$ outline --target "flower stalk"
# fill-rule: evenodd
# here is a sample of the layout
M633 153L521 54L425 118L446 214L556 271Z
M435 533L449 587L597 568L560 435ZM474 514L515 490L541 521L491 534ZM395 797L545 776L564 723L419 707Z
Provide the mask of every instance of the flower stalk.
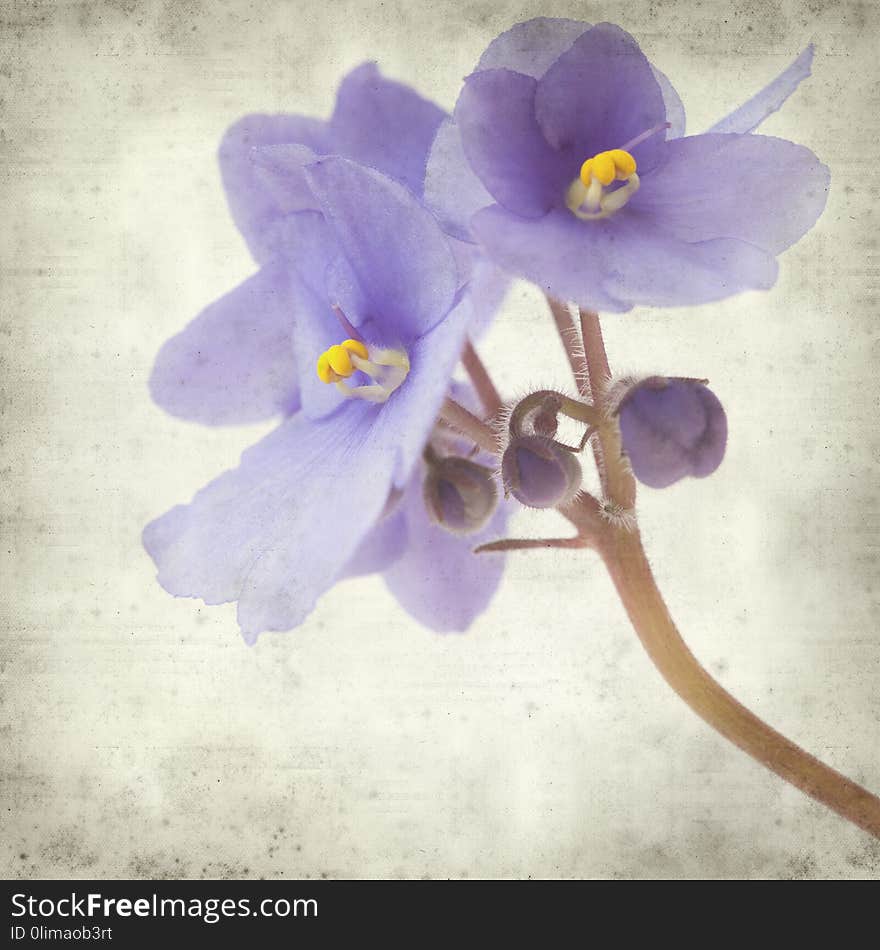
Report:
M629 618L647 654L667 683L698 716L762 765L858 827L880 839L880 799L811 755L762 721L727 692L701 665L678 632L654 579L638 530L605 522L596 533L595 513L576 503L563 512L582 534L589 534L608 571ZM609 378L608 362L597 314L581 311L582 337L594 401L600 402L604 383ZM634 501L635 481L620 460L619 429L605 425L600 431L611 498ZM611 444L609 433L618 431L617 444Z
M880 798L806 752L743 706L706 671L685 643L675 625L655 581L637 529L612 522L602 517L595 498L585 493L558 510L578 529L572 538L506 539L482 545L476 551L484 552L555 548L572 549L594 548L600 555L630 620L648 656L668 684L692 710L720 734L784 780L875 837L880 838ZM498 451L497 438L490 425L447 397L440 418L487 451ZM619 498L634 497L634 479L621 459L619 444L613 443L614 426L602 426L598 431L606 457L609 484L615 486ZM608 362L596 314L582 315L585 362L606 379ZM556 319L567 351L575 346L565 320ZM601 402L600 386L590 388ZM554 303L554 318L560 312Z
M471 441L485 451L493 455L497 454L499 446L497 436L486 423L463 406L448 396L444 401L439 416L441 421Z
M490 418L497 415L503 407L503 401L490 376L472 343L468 340L465 344L461 358L462 364L485 411Z

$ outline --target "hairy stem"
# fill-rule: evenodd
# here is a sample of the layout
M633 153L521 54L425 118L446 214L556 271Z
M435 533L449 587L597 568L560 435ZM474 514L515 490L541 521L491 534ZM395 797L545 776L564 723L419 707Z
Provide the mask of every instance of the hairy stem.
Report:
M574 321L567 305L547 295L547 300L559 335L569 361L579 394L586 399L591 400L597 408L602 409L596 398L596 392L592 386L590 371L581 333ZM590 442L603 494L607 494L609 490L607 482L603 447L601 439L597 436Z
M587 385L587 365L585 361L579 331L566 304L554 298L548 296L547 300L560 338L580 393L584 394L583 387ZM588 389L585 394L590 395Z
M598 314L593 311L580 309L580 326L587 369L591 390L594 400L598 400L606 388L611 375Z
M610 501L624 510L634 509L636 494L636 484L628 465L624 460L619 425L602 425L597 431L598 438L593 440L595 455L603 490ZM590 395L595 406L603 413L607 413L608 384L611 374L598 314L592 311L580 309L580 326L585 374L586 385L582 385L582 393Z

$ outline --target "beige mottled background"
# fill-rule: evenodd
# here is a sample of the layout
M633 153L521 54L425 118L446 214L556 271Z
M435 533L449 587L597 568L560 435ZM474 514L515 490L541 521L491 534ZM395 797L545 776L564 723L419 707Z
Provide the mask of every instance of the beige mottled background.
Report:
M450 109L460 82L491 38L517 20L541 14L620 22L683 92L691 131L699 131L758 89L814 38L814 76L764 130L808 144L832 167L832 195L818 227L784 257L776 289L693 310L632 313L606 322L611 357L617 368L709 377L729 410L731 448L717 476L640 497L645 541L674 615L699 658L742 700L816 754L873 789L880 790L880 631L878 625L877 373L878 7L874 2L641 0L611 3L317 0L294 2L1 2L0 102L2 443L2 865L6 876L126 877L860 877L880 875L878 845L761 769L702 725L665 686L642 652L594 558L543 552L514 556L493 606L466 636L438 637L418 628L373 578L332 590L303 629L246 647L238 636L233 609L173 600L158 587L138 537L142 526L236 460L265 427L213 431L171 419L150 403L145 381L160 343L253 267L225 209L214 153L225 126L247 111L330 112L338 77L368 57ZM535 292L518 286L486 344L487 359L508 391L567 382L561 354ZM535 514L521 515L517 530L537 533L544 524Z

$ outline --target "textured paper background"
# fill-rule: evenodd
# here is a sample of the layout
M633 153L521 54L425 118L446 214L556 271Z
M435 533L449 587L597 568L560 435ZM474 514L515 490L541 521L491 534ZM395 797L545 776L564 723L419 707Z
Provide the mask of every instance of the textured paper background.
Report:
M10 876L860 877L880 874L880 847L728 746L681 705L645 658L599 565L591 556L541 552L514 557L492 608L465 636L435 637L414 624L374 578L332 590L302 629L246 647L237 634L233 609L173 600L158 587L138 536L143 525L235 461L266 428L212 431L169 418L149 402L145 382L157 347L208 302L249 274L253 267L225 209L214 153L225 126L247 111L330 112L338 77L366 58L451 109L461 80L491 37L517 20L541 14L620 22L680 89L696 132L758 89L814 38L814 76L764 129L812 147L832 167L832 195L819 226L783 258L777 288L701 309L634 313L606 321L610 355L616 368L708 377L730 413L730 453L717 476L639 498L647 548L673 613L698 656L745 703L819 756L875 790L880 789L880 636L878 626L877 374L878 8L873 2L662 2L590 3L386 2L2 2L0 165L3 216L0 303L3 435L2 839L4 872ZM538 296L518 286L484 350L505 390L566 383L565 364ZM535 534L546 525L537 515L522 515L516 530Z

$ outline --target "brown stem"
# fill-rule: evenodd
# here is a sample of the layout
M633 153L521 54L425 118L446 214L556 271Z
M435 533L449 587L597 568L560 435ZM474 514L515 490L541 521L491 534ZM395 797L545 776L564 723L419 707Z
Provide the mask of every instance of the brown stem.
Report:
M611 529L599 543L599 550L630 619L647 653L665 680L697 715L753 758L802 791L876 837L880 838L880 799L806 752L766 724L725 691L706 671L690 651L674 625L655 582L637 532Z
M503 401L481 359L470 341L468 339L462 353L461 361L486 412L491 416L496 415L503 406Z
M690 651L674 624L654 580L638 531L607 525L596 544L640 641L662 676L691 709L718 732L777 775L863 829L880 839L880 799L798 747L745 708L712 678ZM610 372L597 313L581 310L581 330L594 404L602 404ZM635 500L635 481L623 462L619 425L606 425L600 430L607 467L610 497L618 503L632 508ZM595 513L575 508L565 513L573 523L591 524Z
M603 491L610 501L624 510L631 510L635 507L636 489L635 480L624 457L619 425L600 425L593 443ZM598 315L593 311L580 310L581 334L586 372L586 392L590 394L594 404L602 413L606 411L607 384L611 374Z
M542 548L582 549L589 546L583 537L578 536L571 538L521 539L512 538L500 540L483 544L474 549L474 553L498 552Z
M588 399L592 398L589 369L582 341L582 337L567 305L547 295L547 300L559 335L567 356L579 394ZM605 472L604 453L600 437L592 438L591 446L603 493L607 493L608 489ZM594 402L598 409L599 404Z
M498 451L498 440L496 435L488 425L460 404L447 397L444 402L440 412L440 417L443 422L469 439L488 453L495 455Z

